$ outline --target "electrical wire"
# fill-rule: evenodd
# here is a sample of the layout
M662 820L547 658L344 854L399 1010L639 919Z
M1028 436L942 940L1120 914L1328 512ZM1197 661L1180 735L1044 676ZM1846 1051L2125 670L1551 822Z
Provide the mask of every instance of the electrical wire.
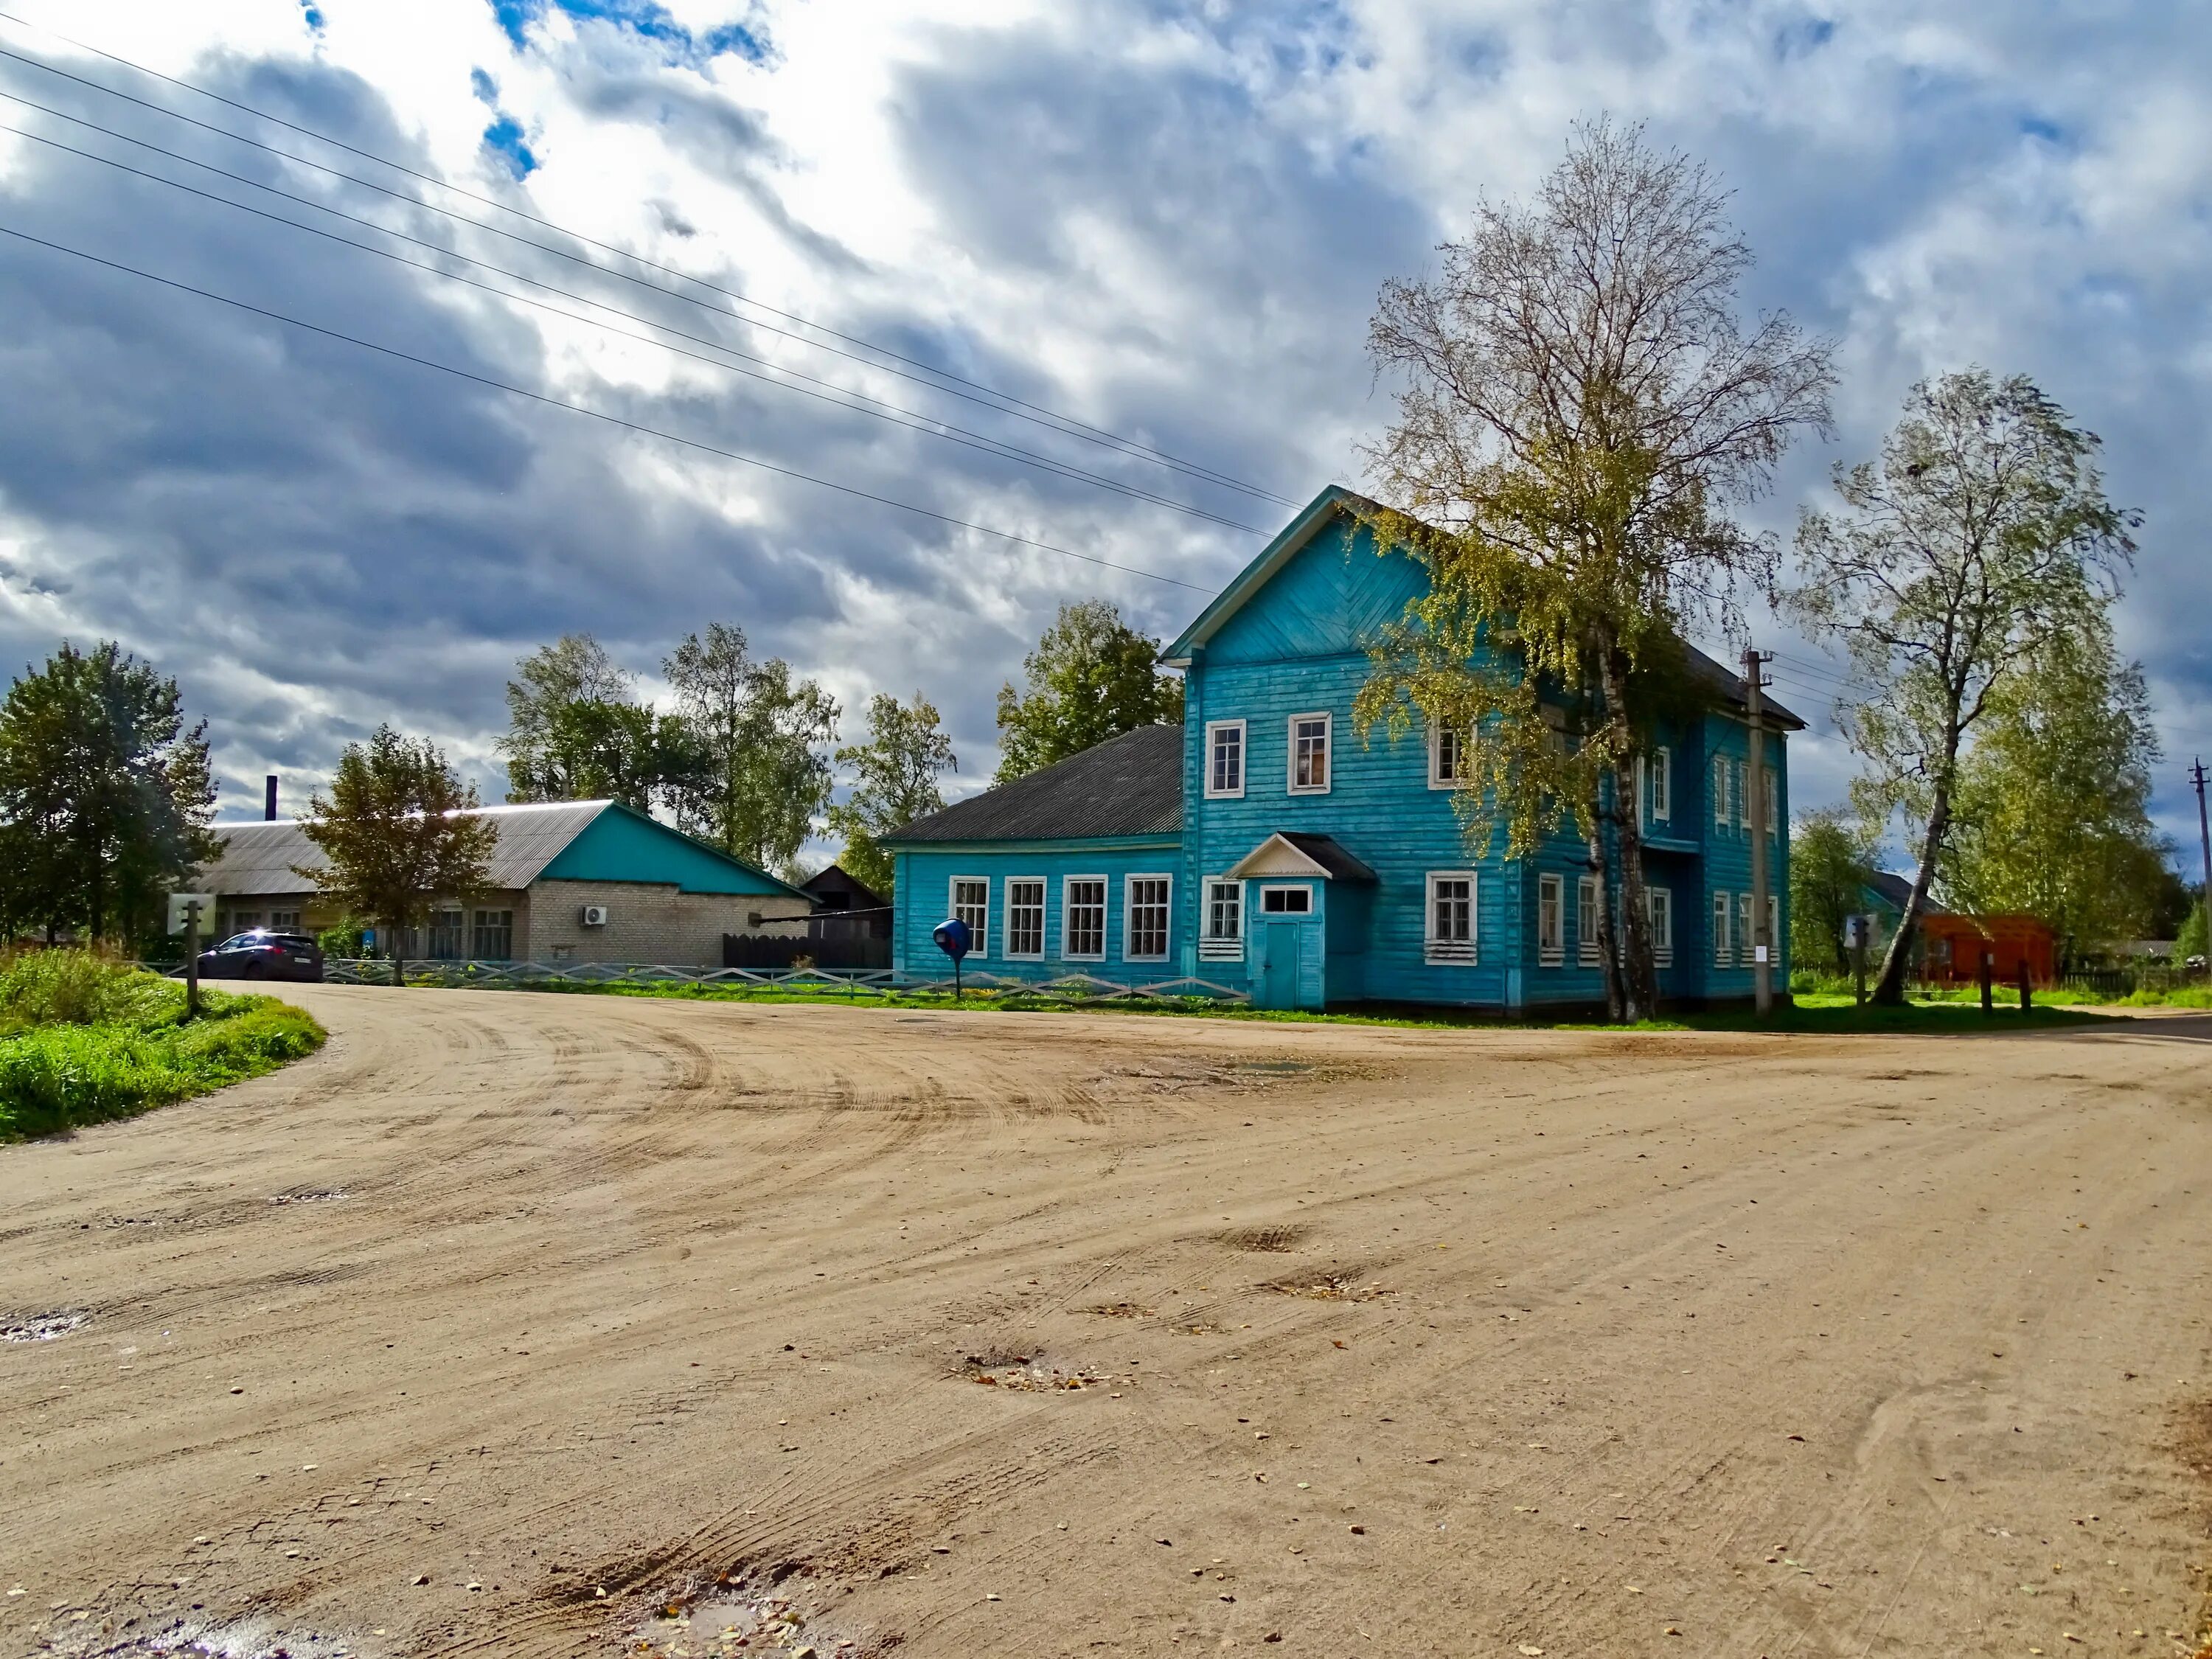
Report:
M952 516L629 420L335 330L0 224L1 234L295 328L500 391L527 400L849 495L1018 544L1198 592L1212 591L1198 585Z
M382 234L751 362L775 371L773 375L745 368L484 283L130 165L2 121L0 129L65 153L307 234L626 338L647 343L702 363L1063 477L1255 536L1265 532L1223 516L1104 477L770 362L762 358L553 285L210 165L2 91L3 98ZM784 374L827 390L815 391L777 378Z
M934 378L927 380L799 335L654 283L316 161L0 46L0 57L9 59L448 218L707 309L724 313L765 331L963 400L981 405L1251 496L1296 507L1299 502L984 385L757 301L743 294L589 236L310 129L2 11L0 20L33 29L155 80L161 81L422 181L743 304L900 362Z

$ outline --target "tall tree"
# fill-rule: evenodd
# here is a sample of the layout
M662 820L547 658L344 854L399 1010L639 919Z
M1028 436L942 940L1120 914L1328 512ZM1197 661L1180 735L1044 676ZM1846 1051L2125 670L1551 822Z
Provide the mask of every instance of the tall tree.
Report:
M521 659L506 690L511 726L498 745L507 758L510 800L524 802L592 799L606 793L607 781L648 769L622 751L622 742L645 735L619 711L637 707L631 695L634 679L592 635L571 633Z
M1640 129L1601 123L1576 129L1565 157L1528 206L1484 204L1467 240L1443 244L1438 276L1385 284L1368 337L1376 369L1399 380L1397 419L1369 455L1388 508L1370 518L1380 551L1407 550L1428 566L1430 590L1375 646L1375 670L1354 710L1363 730L1423 716L1466 734L1471 755L1459 802L1471 841L1504 820L1510 854L1525 854L1571 818L1607 887L1599 924L1612 1013L1632 1020L1656 1001L1638 825L1632 811L1636 759L1650 736L1654 698L1681 692L1680 630L1693 616L1732 628L1740 585L1770 577L1778 550L1732 520L1729 508L1759 494L1799 428L1826 429L1832 353L1778 313L1741 324L1736 296L1752 254L1725 222L1725 192L1702 165L1649 147Z
M2100 617L2054 638L1992 690L1980 734L1959 763L1952 834L1938 881L1949 907L1973 914L2031 913L2051 926L2067 964L2090 946L2147 935L2170 874L2165 861L2171 848L2149 818L2153 769L2161 757L2142 668L2118 658L2108 619Z
M16 890L16 919L43 924L51 936L61 927L82 927L89 937L143 939L159 932L167 893L219 850L208 829L215 797L204 723L185 726L177 683L106 641L87 654L65 642L55 655L15 682L0 709L0 819L7 825L8 883Z
M939 780L958 764L935 708L918 691L908 707L887 693L873 696L868 708L868 741L837 750L838 764L853 768L856 775L847 801L829 809L830 828L845 839L839 862L849 875L887 897L894 891L895 865L891 854L879 845L882 836L945 805Z
M743 629L718 622L684 640L663 666L677 695L690 756L677 796L680 821L732 855L787 872L832 795L835 777L824 748L836 740L839 706L816 681L794 678L787 662L751 658Z
M1109 601L1096 599L1064 605L1024 662L1025 687L1019 694L1010 682L999 693L997 722L1001 736L1002 758L994 781L1004 783L1145 725L1181 723L1183 687L1179 678L1160 672L1159 643L1128 625Z
M2108 501L2096 461L2100 439L2069 424L2063 409L2021 375L1998 381L1977 367L1915 386L1878 461L1837 467L1832 482L1842 510L1804 513L1796 539L1802 581L1783 598L1811 633L1844 641L1865 689L1838 702L1838 725L1866 769L1852 786L1855 803L1873 823L1904 816L1917 844L1917 871L1875 991L1877 1000L1899 1003L1917 927L1952 836L1961 753L2024 669L2067 635L2097 627L2116 596L2138 518Z
M403 983L405 930L422 924L433 899L471 896L490 885L488 861L497 844L497 830L490 820L471 813L479 805L474 786L464 787L437 746L428 739L408 739L386 724L364 744L348 744L334 774L329 797L313 796L303 832L329 860L327 870L300 866L296 871L334 898L348 915L371 919L392 944L394 985Z
M1875 872L1875 839L1850 811L1829 806L1804 814L1792 830L1790 841L1790 961L1806 968L1818 966L1840 972L1847 966L1844 939L1845 918L1864 911L1863 889Z

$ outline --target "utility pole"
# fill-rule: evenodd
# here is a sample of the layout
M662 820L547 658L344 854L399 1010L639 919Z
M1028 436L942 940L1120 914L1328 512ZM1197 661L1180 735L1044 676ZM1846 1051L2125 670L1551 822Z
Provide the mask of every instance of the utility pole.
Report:
M1751 870L1753 890L1752 941L1753 945L1755 1006L1758 1016L1763 1018L1771 1015L1773 945L1769 926L1769 872L1766 848L1767 827L1762 734L1763 691L1762 670L1771 654L1747 648L1743 654L1748 732L1747 785L1750 798Z
M2208 828L2206 801L2207 770L2200 757L2192 763L2191 775L2198 802L2205 884L2201 896L2201 902L2208 917L2208 926L2212 926L2212 828Z

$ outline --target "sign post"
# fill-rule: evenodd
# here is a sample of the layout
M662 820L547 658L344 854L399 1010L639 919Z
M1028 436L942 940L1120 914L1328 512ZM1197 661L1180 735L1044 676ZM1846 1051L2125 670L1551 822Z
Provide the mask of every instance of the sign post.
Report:
M940 949L951 959L955 969L956 1003L962 1000L961 963L972 945L970 928L964 921L956 917L941 923L933 930L933 938Z
M197 1018L199 1012L199 995L198 963L199 922L203 914L213 911L213 895L190 893L173 893L169 896L167 930L172 935L182 932L184 941L187 1004L186 1019Z

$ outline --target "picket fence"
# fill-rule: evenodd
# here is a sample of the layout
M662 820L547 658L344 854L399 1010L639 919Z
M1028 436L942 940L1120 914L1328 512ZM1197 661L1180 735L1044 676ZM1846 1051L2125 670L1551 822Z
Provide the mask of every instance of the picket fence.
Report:
M838 970L809 967L781 969L705 969L644 963L542 964L538 963L410 961L405 967L409 984L477 988L541 988L558 987L657 986L745 987L842 994L988 992L996 995L1020 995L1070 1003L1138 1000L1170 1001L1200 999L1243 1003L1250 1000L1246 992L1190 976L1145 983L1117 981L1079 972L1042 982L980 971L960 977L927 977L887 969ZM389 986L392 965L388 960L327 958L324 966L326 982ZM164 970L180 975L181 967Z

